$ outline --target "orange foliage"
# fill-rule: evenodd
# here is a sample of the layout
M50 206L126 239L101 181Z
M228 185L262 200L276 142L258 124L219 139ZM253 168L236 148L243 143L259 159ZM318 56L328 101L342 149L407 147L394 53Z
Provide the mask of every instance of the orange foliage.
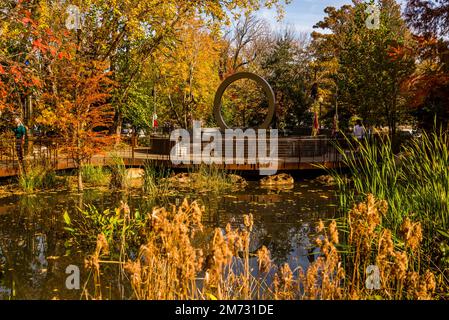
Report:
M439 40L433 37L414 36L418 44L418 50L420 53L422 61L427 63L429 67L416 73L402 84L401 90L409 93L411 97L410 102L410 107L415 108L421 106L428 97L433 89L446 87L449 83L449 75L446 70L442 69L442 64L433 63L440 60L439 54L441 53L440 47L442 44Z
M108 100L114 84L110 79L110 72L106 71L105 63L94 61L83 62L72 59L55 60L52 66L55 76L53 82L48 84L54 91L47 91L42 95L41 116L37 119L38 123L53 128L60 136L63 143L63 149L74 161L78 168L94 155L103 151L112 141L106 131L112 122L114 112Z

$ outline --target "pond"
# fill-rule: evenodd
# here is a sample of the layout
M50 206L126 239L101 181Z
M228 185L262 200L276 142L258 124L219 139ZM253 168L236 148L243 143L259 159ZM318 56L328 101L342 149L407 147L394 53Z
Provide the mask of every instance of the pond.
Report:
M68 245L69 236L64 229L63 215L65 211L73 213L85 205L94 205L101 211L118 207L121 201L127 202L132 210L138 209L142 212L149 212L155 202L146 199L137 193L114 193L97 190L88 190L81 194L62 192L41 193L29 196L16 196L0 199L0 299L81 299L82 291L68 290L65 285L67 276L66 269L69 265L79 266L81 271L81 286L89 279L89 273L83 269L84 260L89 253ZM199 200L206 208L204 223L210 230L217 227L223 228L229 223L237 228L243 224L243 215L252 213L254 217L254 230L251 241L252 251L264 245L271 251L273 261L277 264L289 263L293 270L299 266L306 268L313 260L315 229L318 220L333 218L336 212L336 201L333 189L309 180L300 180L289 190L273 190L261 188L257 182L250 182L245 191L201 195L183 194L169 199L169 203L177 205L186 197L192 200ZM117 268L107 266L101 270L105 274L101 284L105 293L104 299L127 299L132 296L129 288L117 281Z

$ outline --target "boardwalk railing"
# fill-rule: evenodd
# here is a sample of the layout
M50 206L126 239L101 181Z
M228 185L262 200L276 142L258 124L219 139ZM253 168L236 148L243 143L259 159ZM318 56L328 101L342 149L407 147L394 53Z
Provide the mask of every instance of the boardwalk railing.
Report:
M278 159L284 163L300 164L337 163L340 161L340 155L336 145L341 145L346 141L342 140L338 140L324 136L317 137L279 137L277 149ZM177 159L185 157L186 161L204 157L203 151L210 142L202 142L200 146L193 143L186 145L178 145L177 149L175 141L170 141L168 137L152 137L151 141L151 145L146 151L140 150L150 154L164 156L172 160L170 155L173 149L177 155ZM249 155L249 144L258 145L258 141L253 141L246 139L242 141L234 139L232 146L233 148L233 157L237 159L238 142L244 148L243 152L244 164L246 164L248 159L253 160ZM222 141L221 151L223 162L225 154L226 141Z
M50 166L56 166L59 159L60 161L59 150L59 140L52 138L30 138L24 146L23 151L24 161L27 162L41 163ZM0 144L0 177L2 172L13 173L19 171L19 164L16 146L15 145L15 139L3 139ZM4 177L7 174L3 174Z
M329 164L334 167L340 163L340 155L335 145L344 142L323 136L318 137L278 137L278 161L280 169L291 170L309 169L318 164ZM30 138L24 150L24 163L41 163L56 170L71 169L75 167L72 160L61 151L62 141L56 138ZM142 166L147 160L163 162L167 166L180 167L173 164L171 153L176 144L167 137L157 136L151 136L149 147L139 147L130 141L124 140L128 147L117 153L124 159L126 166ZM19 171L19 164L14 139L0 141L0 177L15 176ZM233 141L234 158L244 156L238 159L233 166L224 166L224 168L242 170L258 170L258 158L254 164L248 154L248 140L240 141L243 146L243 154L237 154L237 140ZM190 144L177 151L184 154L191 159L202 159L204 148L210 143L202 142L201 146ZM108 161L108 155L97 155L92 160L92 164L106 165ZM223 158L225 153L226 142L222 142ZM201 149L200 154L194 153Z

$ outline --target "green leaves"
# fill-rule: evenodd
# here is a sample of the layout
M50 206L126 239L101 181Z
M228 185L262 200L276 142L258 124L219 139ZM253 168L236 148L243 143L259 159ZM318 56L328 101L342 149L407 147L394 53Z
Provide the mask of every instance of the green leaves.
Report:
M413 50L410 50L409 54L403 54L408 48L413 47L414 41L401 16L400 6L393 0L384 0L381 7L381 22L379 30L370 30L366 25L366 4L360 3L328 11L328 17L318 26L329 28L333 33L329 35L315 34L313 46L319 61L328 61L337 56L339 68L332 77L338 92L339 111L342 120L342 125L346 125L351 116L358 115L368 124L379 126L388 126L394 130L398 123L407 115L406 94L400 90L405 80L412 75L415 70L415 61ZM394 50L400 54L391 55Z
M142 236L148 233L147 226L147 221L148 217L137 211L129 216L122 208L118 208L112 211L108 209L100 211L93 205L90 205L85 208L78 210L78 215L71 217L65 211L63 218L66 225L65 229L71 236L73 241L79 245L94 247L96 243L98 234L104 234L108 243L111 247L118 246L125 237L127 246L132 247L138 247L142 241Z
M65 221L66 225L70 226L71 224L71 220L69 215L67 211L65 211L63 215L64 223Z
M71 219L67 211L65 211L63 215L63 218L66 225L64 228L64 230L72 234L75 234L76 232L76 230L70 226L72 225Z

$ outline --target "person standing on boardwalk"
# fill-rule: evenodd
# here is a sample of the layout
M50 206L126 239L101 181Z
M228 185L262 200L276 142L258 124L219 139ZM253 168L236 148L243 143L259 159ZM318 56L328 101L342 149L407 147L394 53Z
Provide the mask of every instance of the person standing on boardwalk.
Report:
M14 120L16 126L13 129L15 135L15 139L16 145L15 145L20 167L23 168L23 153L25 142L26 133L26 129L22 122L17 116Z

